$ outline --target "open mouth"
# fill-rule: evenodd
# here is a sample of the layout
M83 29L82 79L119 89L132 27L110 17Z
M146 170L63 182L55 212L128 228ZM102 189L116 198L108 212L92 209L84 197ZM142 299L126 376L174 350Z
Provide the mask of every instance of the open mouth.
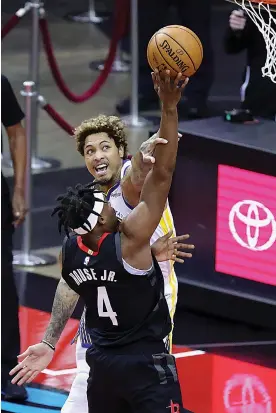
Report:
M108 165L106 164L101 164L96 167L95 168L96 173L100 176L104 175L106 173Z

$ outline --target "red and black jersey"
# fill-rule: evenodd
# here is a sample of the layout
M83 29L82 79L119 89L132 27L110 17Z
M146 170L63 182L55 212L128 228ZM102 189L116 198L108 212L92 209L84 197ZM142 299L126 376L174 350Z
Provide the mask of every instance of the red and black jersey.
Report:
M162 273L157 262L153 256L153 269L146 275L133 275L125 270L122 260L120 233L103 234L99 242L97 252L90 251L82 242L81 237L75 235L65 239L63 247L63 263L62 276L71 288L83 298L86 308L86 329L95 347L113 347L124 346L132 343L141 342L141 346L148 341L163 340L169 333L171 329L171 322L168 307L164 295L164 281Z

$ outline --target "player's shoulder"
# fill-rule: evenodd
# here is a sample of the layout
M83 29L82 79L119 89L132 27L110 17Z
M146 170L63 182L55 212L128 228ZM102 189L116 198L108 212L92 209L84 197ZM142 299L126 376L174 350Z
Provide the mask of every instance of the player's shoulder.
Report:
M131 166L131 160L129 159L125 159L123 162L122 168L121 170L120 179L122 180L125 176L127 172L127 171Z
M62 247L62 260L64 263L64 260L68 258L69 254L70 256L73 248L74 250L77 246L77 238L78 236L74 233L69 233L69 236L66 235L63 240Z

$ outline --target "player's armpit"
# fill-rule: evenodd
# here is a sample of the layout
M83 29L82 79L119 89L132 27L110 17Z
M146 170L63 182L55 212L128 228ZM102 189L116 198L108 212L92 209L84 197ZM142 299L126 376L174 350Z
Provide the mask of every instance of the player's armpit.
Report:
M141 192L145 179L149 172L152 168L155 162L154 152L157 145L167 145L167 140L160 137L158 131L147 140L142 143L140 147L138 152L133 156L131 162L131 166L127 170L125 177L121 181L121 185L124 197L131 206L135 207L139 202Z
M133 207L134 207L138 204L140 196L140 193L141 189L133 184L132 177L133 172L133 168L131 165L127 170L126 174L125 175L122 179L121 181L121 185L123 196L127 203Z
M79 295L70 288L63 278L61 278L56 291L52 309L51 318L43 339L55 346L61 335L67 322L71 316L75 308L79 298Z
M140 270L144 270L146 271L150 269L152 265L152 255L151 248L149 242L141 245L137 248L137 243L134 238L130 237L130 238L126 236L122 231L121 234L121 247L122 257L127 264L136 269Z
M141 199L139 203L123 221L120 228L127 238L132 239L136 245L136 248L139 248L146 243L148 243L153 233L157 227L164 211L167 201L167 197L171 183L172 177L172 172L166 170L162 171L160 168L158 171L150 171L145 181L141 196Z

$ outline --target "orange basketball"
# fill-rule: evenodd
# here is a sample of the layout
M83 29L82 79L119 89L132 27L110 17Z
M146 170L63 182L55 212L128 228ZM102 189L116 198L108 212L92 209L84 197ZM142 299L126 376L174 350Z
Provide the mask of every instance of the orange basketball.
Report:
M203 57L203 48L200 40L196 34L191 30L183 26L177 25L172 25L162 28L153 35L148 44L147 51L147 59L152 70L157 69L161 72L169 69L173 78L181 71L184 76L190 77L197 71L201 64Z

